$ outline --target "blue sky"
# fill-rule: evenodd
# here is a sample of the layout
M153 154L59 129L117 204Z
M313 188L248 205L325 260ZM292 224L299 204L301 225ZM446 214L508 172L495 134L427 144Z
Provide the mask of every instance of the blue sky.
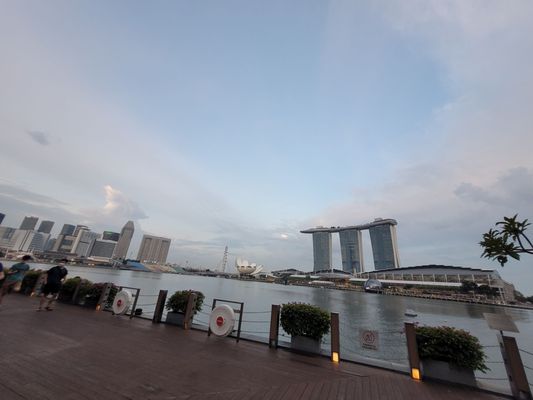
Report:
M479 236L504 215L518 213L525 218L533 218L532 99L533 42L532 5L526 1L506 3L495 1L307 1L295 2L223 1L200 2L8 1L0 1L0 139L0 206L8 216L4 224L17 225L27 213L65 223L87 223L96 230L119 229L129 217L136 221L136 242L144 232L173 238L170 261L214 267L228 244L232 256L242 256L269 268L312 267L311 239L297 231L315 225L360 224L378 217L396 218L402 265L430 263L498 267L480 257ZM533 293L533 283L526 283L532 260L527 258L502 270L504 277L519 282L524 291ZM367 242L366 261L372 262Z

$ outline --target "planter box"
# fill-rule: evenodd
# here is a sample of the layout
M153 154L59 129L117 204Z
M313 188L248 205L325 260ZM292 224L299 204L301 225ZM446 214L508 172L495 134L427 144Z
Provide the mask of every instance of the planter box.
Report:
M433 379L461 384L474 387L478 387L474 375L474 371L466 368L456 366L447 362L428 359L424 359L422 362L422 370L423 376Z
M319 340L313 339L308 337L300 336L291 336L291 349L301 352L311 354L320 354L320 350L321 348Z
M185 319L185 315L184 313L172 312L168 312L166 318L165 322L169 324L175 325L183 327L184 325Z

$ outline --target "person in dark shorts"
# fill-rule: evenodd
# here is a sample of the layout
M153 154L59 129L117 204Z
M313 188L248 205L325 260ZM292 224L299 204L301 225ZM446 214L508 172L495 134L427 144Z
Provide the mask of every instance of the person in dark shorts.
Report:
M61 260L59 264L49 269L46 274L46 282L43 287L41 291L41 297L38 310L36 311L41 311L45 303L48 302L45 308L48 312L53 310L52 305L55 300L56 300L62 285L68 273L67 269L65 267L65 263L69 260Z

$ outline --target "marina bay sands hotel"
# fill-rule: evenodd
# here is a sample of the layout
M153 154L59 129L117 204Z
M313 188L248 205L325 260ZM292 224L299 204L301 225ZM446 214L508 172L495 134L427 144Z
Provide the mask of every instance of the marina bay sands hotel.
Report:
M300 231L301 233L312 234L313 239L314 271L318 271L332 269L332 233L339 233L342 263L342 268L344 272L354 273L365 272L364 265L362 242L362 230L369 230L371 241L375 270L395 268L399 268L399 260L396 231L397 220L391 219L384 219L378 218L373 222L361 225L338 227L320 227L312 228Z

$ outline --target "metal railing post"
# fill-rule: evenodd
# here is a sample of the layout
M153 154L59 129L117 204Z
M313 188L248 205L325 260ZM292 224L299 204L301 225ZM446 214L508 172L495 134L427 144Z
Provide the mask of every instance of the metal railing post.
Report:
M159 293L154 313L152 320L152 323L161 323L163 313L165 304L166 303L166 299L168 292L167 290L160 290Z
M190 292L188 298L187 306L185 311L184 320L184 329L186 330L190 329L190 328L195 310L197 299L197 294L193 292Z
M339 313L333 312L331 314L331 361L338 363L340 360L340 334L339 317Z
M515 338L510 336L506 336L501 332L497 334L503 359L510 385L512 394L515 399L524 400L530 400L533 398L523 363L521 359L520 352Z
M274 303L271 307L271 319L270 324L269 343L269 347L278 348L279 323L280 309L280 305L274 305Z
M412 379L419 380L422 378L420 371L420 360L418 352L418 348L416 338L416 331L414 323L410 322L407 322L404 324L405 328L406 339L407 345L408 355L410 370L410 375Z
M102 309L102 304L104 304L104 308L111 290L112 284L110 283L105 283L100 296L98 302L96 306L96 310L99 311Z
M77 285L74 291L71 299L71 303L74 304L76 303L80 288L81 288L82 283L82 279L81 278Z

